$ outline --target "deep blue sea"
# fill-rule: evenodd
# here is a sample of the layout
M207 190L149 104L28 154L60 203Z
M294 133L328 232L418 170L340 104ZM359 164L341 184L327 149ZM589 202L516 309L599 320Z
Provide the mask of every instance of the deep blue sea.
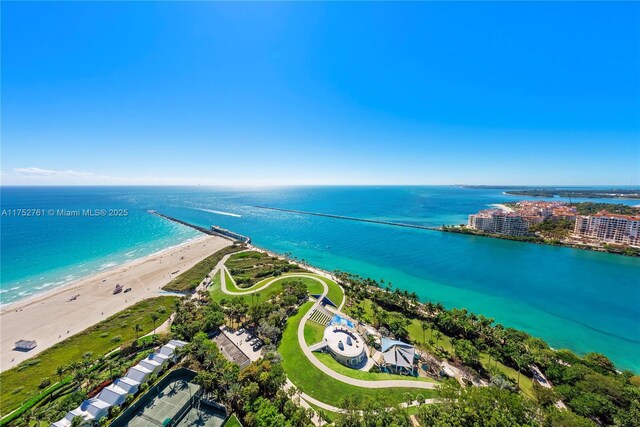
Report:
M7 304L101 270L194 238L198 235L194 230L146 213L149 208L203 226L218 225L251 236L254 244L279 253L288 252L324 269L338 269L389 281L401 288L416 292L422 299L440 302L449 307L464 307L544 339L556 348L568 348L580 353L595 351L607 354L619 367L640 371L640 259L594 252L415 229L409 229L257 209L253 206L260 205L433 226L466 222L467 215L493 204L523 198L504 195L500 189L467 189L447 185L443 187L288 187L266 188L150 187L62 187L58 188L4 187L0 188L2 209L30 208L51 209L129 209L127 217L1 217L1 264L0 295L2 304ZM638 200L618 200L626 204L640 204Z

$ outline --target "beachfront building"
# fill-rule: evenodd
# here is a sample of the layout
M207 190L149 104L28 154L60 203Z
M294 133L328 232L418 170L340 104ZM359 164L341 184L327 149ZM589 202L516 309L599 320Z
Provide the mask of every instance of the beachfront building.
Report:
M606 243L636 246L640 246L640 216L633 216L613 214L606 211L602 211L594 215L584 216L577 216L574 231L574 236L579 238Z
M322 341L310 347L311 351L321 351L330 353L339 363L349 367L356 368L361 366L367 362L367 356L365 350L366 346L363 338L355 329L353 322L346 318L338 315L335 315L327 327L325 328Z
M381 345L382 361L382 367L386 370L393 373L414 375L415 371L415 365L416 357L415 348L411 345L404 342L383 337Z
M496 209L480 211L476 214L469 215L468 224L470 228L489 233L494 233L521 236L527 234L530 225L541 223L545 217L535 216L522 215L516 212L508 212Z

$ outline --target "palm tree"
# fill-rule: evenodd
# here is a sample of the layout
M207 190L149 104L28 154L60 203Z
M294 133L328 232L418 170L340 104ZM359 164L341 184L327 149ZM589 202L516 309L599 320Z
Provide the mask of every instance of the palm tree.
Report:
M436 332L436 345L440 345L439 344L440 339L444 336L443 335L438 329Z
M150 315L153 325L153 335L157 334L156 333L156 323L159 318L159 314L152 312Z
M71 421L70 427L80 427L84 422L84 418L78 415L79 416L74 416L72 420Z
M429 330L429 325L427 321L423 320L420 322L420 326L423 333L423 343L426 343L425 333L428 328Z
M59 377L59 380L62 381L62 376L65 372L67 369L67 367L63 365L61 365L56 367L56 373Z
M140 324L138 323L136 323L133 329L134 329L136 336L136 343L137 343L139 336L139 334L142 330L142 328Z
M366 337L366 343L369 349L369 357L372 357L373 349L376 342L376 340L374 336L370 334L367 334Z

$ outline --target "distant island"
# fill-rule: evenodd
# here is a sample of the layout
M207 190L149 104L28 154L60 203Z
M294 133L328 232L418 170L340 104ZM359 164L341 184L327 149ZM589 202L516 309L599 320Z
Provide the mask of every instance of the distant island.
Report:
M532 189L528 190L511 190L504 192L507 194L512 195L536 197L545 197L584 198L601 198L624 199L640 199L640 190L618 189L596 190L568 190L546 189Z
M469 216L468 223L457 226L442 226L441 231L492 237L512 240L561 246L634 256L640 256L640 207L629 206L621 204L582 202L576 203L539 201L520 201L493 205L493 209L484 210Z
M499 189L506 190L504 194L531 197L537 197L590 198L634 199L640 199L640 189L587 189L560 189L552 187L537 187L539 188L524 186L494 186L472 185L462 185L461 188L474 189Z

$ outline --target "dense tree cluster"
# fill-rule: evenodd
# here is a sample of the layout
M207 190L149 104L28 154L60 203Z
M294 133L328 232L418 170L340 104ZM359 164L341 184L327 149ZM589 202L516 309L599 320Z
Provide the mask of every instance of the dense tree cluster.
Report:
M445 309L442 305L429 302L422 304L417 301L417 296L394 288L390 284L337 271L336 276L352 299L358 300L369 299L382 309L374 309L373 323L392 332L390 319L419 319L425 331L430 325L437 329L436 335L442 333L451 337L455 358L481 375L489 377L491 383L499 389L511 389L513 384L490 369L491 360L499 361L523 375L532 376L530 366L537 366L555 386L552 390L536 387L535 392L541 405L552 412L555 404L561 400L576 414L603 425L640 425L640 421L629 424L630 414L636 414L640 407L640 378L629 372L619 373L611 361L603 355L591 352L582 358L567 350L554 351L542 340L531 336L524 332L495 323L493 319L469 312L465 309ZM561 421L570 415L556 415L545 418L545 423L550 423L549 419L557 420L548 425L582 425ZM484 367L480 363L480 351L490 356L488 366ZM353 312L356 317L361 317L363 309L355 307ZM392 331L395 336L406 338L401 329ZM494 396L509 396L492 390ZM481 399L482 395L472 395L471 397Z
M198 333L184 349L184 365L198 372L195 380L212 399L225 403L229 410L238 414L246 427L262 427L273 426L298 427L311 425L310 413L294 404L289 395L282 390L286 377L278 356L273 353L268 353L261 359L241 370L237 364L228 361L220 352L216 344L208 338L205 333Z

